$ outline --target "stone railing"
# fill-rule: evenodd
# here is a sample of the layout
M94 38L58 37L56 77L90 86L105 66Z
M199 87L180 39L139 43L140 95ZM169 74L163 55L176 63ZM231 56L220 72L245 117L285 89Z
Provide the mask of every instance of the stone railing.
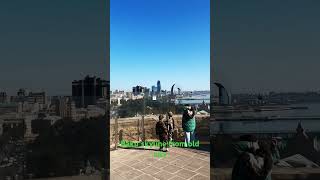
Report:
M107 178L104 178L100 175L91 175L89 176L74 176L60 177L48 178L34 179L37 180L103 180Z
M118 143L120 140L135 141L139 141L141 137L142 131L142 117L134 117L132 118L121 118L117 120L118 123L116 124L114 119L111 120L110 125L110 138L111 146L115 143L116 139L116 133L118 136ZM198 115L196 118L196 133L197 137L201 140L209 141L209 122L210 116ZM153 140L158 139L156 132L155 127L158 117L156 116L147 116L144 118L145 140ZM183 140L182 119L182 115L176 115L173 117L175 120L175 124L177 131L174 135L175 141L179 141ZM115 132L118 128L117 133Z

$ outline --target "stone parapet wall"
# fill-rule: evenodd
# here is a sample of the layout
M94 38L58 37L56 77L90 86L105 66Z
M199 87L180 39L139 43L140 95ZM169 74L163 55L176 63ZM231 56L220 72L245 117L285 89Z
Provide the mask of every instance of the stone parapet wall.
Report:
M101 175L91 175L89 176L70 176L62 177L48 178L34 179L37 180L103 180L104 178L103 179Z
M118 134L119 140L124 139L122 140L135 141L139 141L139 134L141 134L142 128L141 130L142 117L137 117L133 118L122 118L118 119ZM209 122L210 116L198 115L196 118L196 134L199 139L206 139L206 137L209 142ZM153 140L158 138L156 134L155 127L158 117L156 116L146 116L144 121L145 135L146 140ZM175 121L175 125L177 129L177 131L174 136L176 141L180 141L183 140L182 119L182 115L175 115L174 117ZM110 127L110 141L112 145L115 142L116 128L115 120L111 120Z

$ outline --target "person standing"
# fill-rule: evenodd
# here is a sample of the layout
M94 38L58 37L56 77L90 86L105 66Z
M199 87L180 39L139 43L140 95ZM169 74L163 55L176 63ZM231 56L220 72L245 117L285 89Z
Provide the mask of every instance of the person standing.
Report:
M171 111L167 113L167 116L166 123L165 123L167 127L168 131L168 140L171 141L173 140L173 134L175 127L175 120L173 118L173 114Z
M164 120L164 116L162 115L163 114L159 115L159 120L156 124L156 133L159 137L159 141L161 142L160 148L160 152L161 150L166 152L167 150L167 146L166 144L165 149L162 148L164 147L163 144L166 143L167 145L168 138L168 130L165 124Z
M240 141L234 144L234 149L237 157L234 165L232 171L232 180L271 180L271 173L273 165L272 157L271 155L270 148L266 142L259 142L255 136L251 135L246 135L241 137L240 136Z
M190 143L195 140L194 132L196 127L195 112L194 107L193 109L190 105L186 105L184 111L182 119L182 126L185 136L185 147L188 147L189 143Z
M277 164L279 162L280 158L280 154L279 149L278 142L277 138L272 138L271 143L271 152L273 163L273 164Z

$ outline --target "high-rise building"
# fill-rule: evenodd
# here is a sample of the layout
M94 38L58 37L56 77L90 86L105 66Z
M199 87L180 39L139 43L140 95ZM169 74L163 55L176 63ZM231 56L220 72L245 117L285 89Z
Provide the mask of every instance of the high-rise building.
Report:
M0 103L6 103L7 101L7 96L6 92L0 92Z
M219 105L230 105L231 103L231 95L221 83L214 83L214 86L215 84L218 88L219 96Z
M59 110L60 106L60 101L61 97L57 96L52 96L50 102L51 100L50 107L52 112L49 112L52 114L58 116L60 116L60 108Z
M132 98L133 93L131 92L126 92L126 97L130 99Z
M45 92L40 92L36 93L30 92L28 97L27 97L29 105L30 104L36 104L34 103L42 104L42 105L46 104L46 96Z
M71 96L66 96L60 97L56 96L51 99L52 104L51 104L53 108L52 111L56 116L59 116L65 119L75 120L79 120L77 118L77 109L74 101L73 101Z
M21 88L21 89L18 90L17 95L18 96L11 96L10 101L11 102L23 102L27 101L27 95L26 90Z
M137 96L138 95L144 92L144 87L140 86L136 86L132 88L133 95Z
M72 97L76 104L76 107L86 107L89 105L96 105L96 103L97 99L102 98L107 98L108 96L109 89L108 88L108 82L99 78L95 76L87 76L82 80L74 80L72 83Z
M157 93L160 94L161 92L161 84L159 79L157 82Z
M146 87L144 87L144 93L146 97L149 97L150 93L150 89Z
M26 90L24 89L19 89L17 93L17 96L20 97L25 97L26 95Z
M150 89L146 87L140 86L136 86L132 88L132 94L135 96L139 95L143 93L144 93L145 96L149 96L150 94Z
M156 94L157 90L157 87L156 86L152 86L152 90L151 88L152 92L152 94Z
M181 95L181 89L180 88L176 88L178 89L178 95Z
M59 113L62 118L71 119L74 117L73 112L74 114L75 106L74 102L72 102L72 98L70 97L64 97L60 99L59 108L60 113L59 111Z

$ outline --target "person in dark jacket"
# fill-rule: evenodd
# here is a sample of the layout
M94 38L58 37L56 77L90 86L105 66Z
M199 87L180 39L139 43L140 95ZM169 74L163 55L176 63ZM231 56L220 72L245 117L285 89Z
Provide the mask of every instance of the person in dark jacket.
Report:
M189 143L190 143L195 140L194 133L196 127L195 114L195 110L190 105L186 105L185 108L182 119L182 127L185 133L185 146L187 147Z
M240 138L240 142L236 143L234 147L238 155L232 171L232 180L271 180L271 172L273 164L270 148L267 143L263 142L258 143L257 139L253 136L244 136Z
M165 123L168 130L168 137L169 141L172 141L173 139L173 134L175 127L175 120L173 118L173 114L172 112L168 112L167 115L166 121Z
M164 121L164 117L161 113L161 115L159 115L159 120L156 124L156 134L159 136L159 140L162 144L166 143L165 148L161 144L160 149L160 150L165 151L167 151L168 143L168 130Z

